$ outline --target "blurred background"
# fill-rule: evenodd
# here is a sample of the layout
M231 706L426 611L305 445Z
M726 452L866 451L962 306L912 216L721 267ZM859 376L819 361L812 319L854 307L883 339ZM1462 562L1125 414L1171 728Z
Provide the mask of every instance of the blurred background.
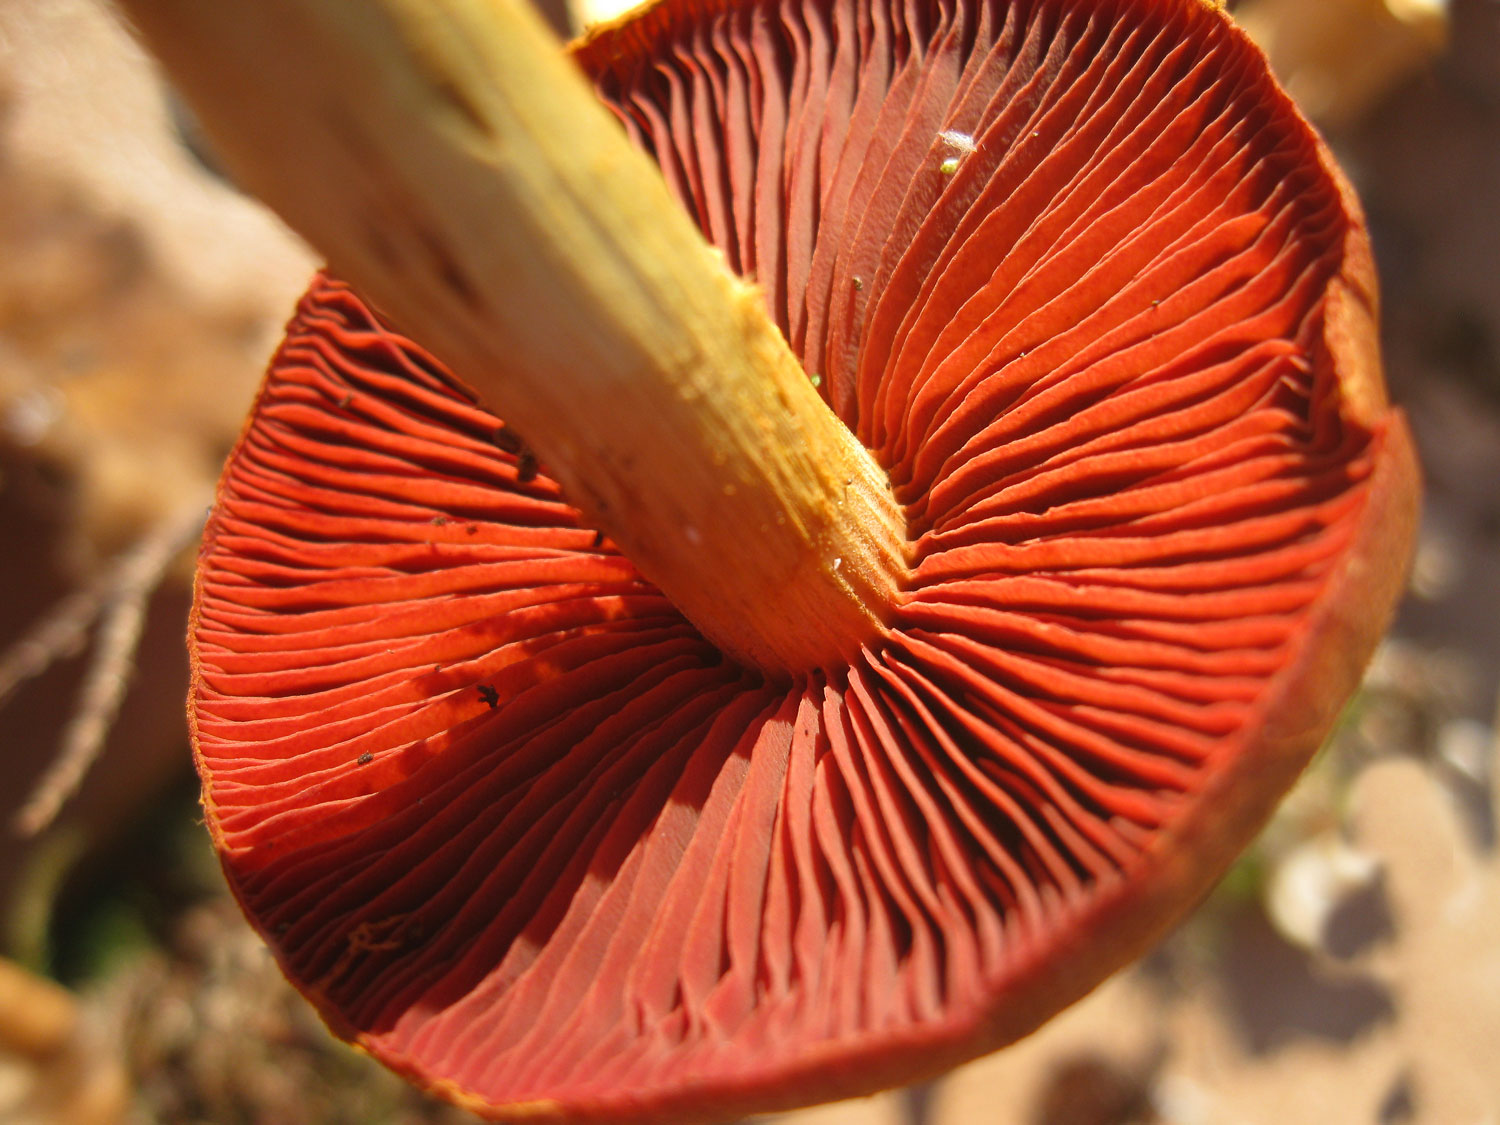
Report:
M325 1033L229 903L199 820L184 721L191 542L270 350L315 260L277 221L217 177L191 125L103 0L0 0L0 1121L8 1125L283 1125L448 1123L474 1119L425 1099ZM1496 733L1500 659L1500 0L1244 0L1234 13L1267 50L1283 82L1326 133L1365 200L1382 275L1387 379L1416 429L1428 490L1410 594L1342 726L1252 852L1164 946L1023 1043L928 1086L775 1119L799 1125L1386 1125L1500 1122L1500 772ZM551 13L559 26L609 14L579 5Z

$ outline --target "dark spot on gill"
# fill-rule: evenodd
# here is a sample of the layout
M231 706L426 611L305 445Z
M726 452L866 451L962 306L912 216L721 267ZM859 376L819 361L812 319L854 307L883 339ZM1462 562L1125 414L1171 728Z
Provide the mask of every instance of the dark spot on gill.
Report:
M517 466L517 478L520 483L529 483L537 477L539 470L537 458L530 450L523 450L518 457Z
M492 437L493 443L502 451L512 454L519 454L525 447L524 443L518 434L506 424L502 423L496 430Z

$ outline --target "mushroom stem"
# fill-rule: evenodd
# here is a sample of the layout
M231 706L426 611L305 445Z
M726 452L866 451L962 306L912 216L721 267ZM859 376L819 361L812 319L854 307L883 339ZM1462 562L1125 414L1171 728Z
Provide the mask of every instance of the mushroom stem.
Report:
M730 656L775 675L844 661L881 631L905 570L904 523L881 468L820 399L750 286L733 277L671 197L656 168L630 144L524 0L122 0L122 4L199 114L235 175L329 257L330 265L462 377L527 439L566 494L699 629Z

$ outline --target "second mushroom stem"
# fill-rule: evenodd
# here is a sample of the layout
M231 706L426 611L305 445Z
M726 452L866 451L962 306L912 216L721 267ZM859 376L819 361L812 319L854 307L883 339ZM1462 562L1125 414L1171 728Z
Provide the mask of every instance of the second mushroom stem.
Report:
M906 568L904 524L882 470L819 398L750 286L733 277L671 197L655 167L625 137L524 0L122 0L122 4L193 105L236 175L327 256L331 266L462 377L536 449L567 495L704 634L735 659L773 674L795 673L845 660L882 630Z

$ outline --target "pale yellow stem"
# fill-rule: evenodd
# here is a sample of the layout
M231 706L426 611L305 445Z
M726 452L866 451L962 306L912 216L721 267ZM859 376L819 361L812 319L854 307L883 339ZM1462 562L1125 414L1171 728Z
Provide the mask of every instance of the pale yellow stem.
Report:
M235 174L329 257L331 266L454 369L535 448L568 495L703 632L736 659L771 672L795 672L843 661L881 631L905 566L903 523L881 470L819 399L750 287L733 277L672 200L656 168L633 148L523 0L123 0L123 5L199 113Z

